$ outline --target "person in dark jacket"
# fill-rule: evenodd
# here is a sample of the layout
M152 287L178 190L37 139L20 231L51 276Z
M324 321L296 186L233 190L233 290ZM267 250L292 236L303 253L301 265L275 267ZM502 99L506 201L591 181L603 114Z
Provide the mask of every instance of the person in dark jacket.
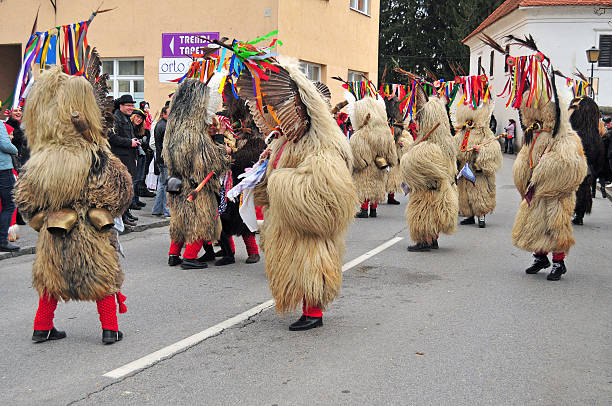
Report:
M154 129L155 149L155 164L159 171L156 196L153 208L152 209L152 214L156 216L161 216L170 217L170 212L167 203L166 187L168 176L168 171L165 165L162 154L164 138L169 110L168 106L161 109L161 118L157 123Z
M8 242L8 231L15 208L15 204L13 200L13 189L15 182L13 171L13 166L11 156L17 154L18 150L11 142L7 129L4 124L0 122L0 203L1 207L0 212L0 251L10 252L19 250L19 247Z
M138 156L138 147L140 143L135 136L133 126L130 117L134 110L134 106L135 102L130 94L125 94L115 101L115 105L116 109L113 114L114 120L114 129L109 132L109 142L112 152L127 168L132 178L136 178L136 163ZM128 225L135 225L136 218L127 210L123 216L124 223Z
M150 106L148 102L142 101L139 105L141 111L143 111L146 117L144 123L144 135L141 140L141 146L146 156L146 160L144 166L144 176L139 185L139 196L144 197L155 197L155 194L148 190L145 180L149 171L150 165L154 157L154 152L151 147L150 144L152 134L151 129L153 118L150 112Z
M26 138L21 126L22 116L22 108L10 109L6 123L13 128L13 135L12 144L17 148L18 152L13 161L14 169L19 172L20 169L29 158L29 151Z

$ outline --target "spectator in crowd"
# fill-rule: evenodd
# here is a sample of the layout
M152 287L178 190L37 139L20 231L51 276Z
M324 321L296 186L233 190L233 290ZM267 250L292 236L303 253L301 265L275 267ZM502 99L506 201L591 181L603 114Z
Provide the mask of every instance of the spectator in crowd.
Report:
M144 124L144 134L141 147L144 151L146 156L146 160L144 168L144 179L139 185L139 196L144 197L155 197L155 194L148 189L145 181L152 161L154 157L154 152L150 144L152 139L151 134L151 129L153 121L153 118L150 112L150 106L148 102L142 101L140 104L140 109L145 113L146 117Z
M21 168L29 158L29 151L26 138L21 126L22 116L23 116L22 109L19 107L7 111L8 118L6 123L13 128L13 133L12 144L19 150L13 161L13 165L15 170L19 171Z
M170 212L167 203L166 187L168 176L168 171L165 165L162 154L164 138L169 111L169 107L163 107L161 111L161 118L157 123L154 130L155 154L155 165L158 169L159 174L157 182L157 191L155 201L152 210L152 214L156 216L161 216L170 217Z
M130 94L125 94L115 101L115 110L113 114L114 122L114 129L109 132L109 141L113 154L118 157L127 168L133 180L136 177L136 164L138 151L137 149L140 143L135 137L132 123L130 118L134 110L134 106L135 102ZM123 216L123 222L128 225L135 225L136 217L132 215L128 208Z
M489 125L490 130L492 131L493 135L496 135L497 127L497 121L494 115L492 113Z
M510 119L508 125L503 129L506 131L506 135L504 147L504 153L508 153L513 154L513 138L515 137L516 127L516 123L514 119Z
M19 247L8 242L8 232L15 208L12 193L15 182L13 170L13 165L11 155L18 155L18 149L11 142L11 138L4 123L0 123L0 203L1 207L0 216L0 251L10 252L19 250Z
M146 155L142 145L149 142L145 138L145 125L146 115L141 109L134 109L130 119L134 128L134 137L138 140L139 144L137 148L138 154L137 153L136 176L133 180L134 190L134 198L130 209L141 210L141 208L146 206L146 203L140 201L140 186L144 181L146 173Z

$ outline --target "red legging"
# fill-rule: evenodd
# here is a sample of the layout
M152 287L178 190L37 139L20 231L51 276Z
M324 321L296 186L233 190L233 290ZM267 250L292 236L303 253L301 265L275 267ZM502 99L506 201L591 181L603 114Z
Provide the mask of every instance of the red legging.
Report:
M204 240L197 240L192 243L186 244L185 251L183 257L186 259L196 259L204 243ZM180 256L182 248L185 243L181 242L171 241L169 255L175 255Z
M565 253L563 252L559 252L561 253L553 253L552 257L553 261L559 261L564 260L565 256ZM541 255L545 256L548 255L548 252L538 252L534 253L537 255Z
M311 317L322 317L323 315L322 311L320 308L313 306L307 308L306 305L305 301L303 301L303 315Z
M51 330L53 327L54 312L56 309L58 303L56 299L50 296L45 292L39 299L39 303L34 322L34 330ZM111 294L96 302L102 329L118 331L118 326L116 308L116 294Z
M366 210L368 209L368 206L373 209L377 209L378 202L370 202L370 200L366 199L361 205L361 209Z
M242 234L242 237L249 257L255 255L259 255L258 247L254 233L244 233L246 234Z

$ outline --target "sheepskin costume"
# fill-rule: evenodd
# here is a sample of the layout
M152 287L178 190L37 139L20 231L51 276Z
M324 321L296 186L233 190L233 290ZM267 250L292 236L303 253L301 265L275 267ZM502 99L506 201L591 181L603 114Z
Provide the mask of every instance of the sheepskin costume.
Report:
M495 176L502 164L502 157L500 144L495 141L495 137L489 127L489 123L493 108L493 104L490 100L475 109L464 103L457 105L453 115L454 125L457 130L455 137L457 152L458 167L460 171L467 163L475 177L475 182L473 183L465 177L459 177L457 181L459 204L459 214L469 218L475 216L480 217L492 212L496 205L496 191ZM472 149L476 146L481 146L478 152ZM463 144L467 133L467 144Z
M570 126L568 115L568 104L566 99L559 98L558 112L554 102L550 102L543 107L539 108L525 106L528 97L524 97L520 110L522 125L528 128L539 121L542 131L526 130L525 143L518 155L513 166L513 173L515 186L523 199L516 216L512 232L512 239L515 246L527 251L539 253L567 253L575 243L571 221L571 217L575 206L575 192L587 173L587 164L580 139ZM530 203L525 198L531 186ZM558 128L554 137L554 128Z
M387 178L386 189L388 194L392 195L396 193L402 193L403 191L401 185L403 181L401 170L399 162L403 156L414 142L412 136L408 131L397 126L393 126L392 129L394 137L394 143L398 159L398 164L390 168Z
M417 103L415 120L418 126L418 136L414 143L403 156L401 160L401 168L403 180L410 188L410 199L406 209L407 222L412 240L419 244L427 245L437 239L440 233L453 234L457 227L458 205L457 188L455 182L456 170L456 149L455 142L451 134L449 121L445 103L437 97L427 98L421 86L417 86Z
M180 179L182 183L180 193L175 194L169 193L168 200L171 213L170 234L173 243L185 243L189 244L199 241L213 241L218 239L221 231L221 225L218 214L218 203L217 196L220 188L219 179L229 168L223 147L215 144L207 133L207 129L220 105L221 97L218 91L221 75L215 75L207 86L198 79L186 79L181 83L173 97L164 140L163 157L168 169L168 176ZM214 174L201 191L197 193L192 201L188 201L188 197L210 172Z
M387 192L387 179L388 175L387 166L391 168L398 165L398 156L393 136L387 122L385 107L382 97L375 99L371 97L364 97L363 99L349 102L348 107L349 114L355 131L349 140L353 155L353 180L360 202L369 201L375 203L385 200ZM381 168L381 162L386 165ZM347 93L347 99L351 96Z
M44 219L40 228L36 255L33 267L33 285L42 297L45 293L58 300L75 300L96 301L119 291L124 278L115 248L110 243L110 230L99 231L89 222L88 211L93 208L105 209L114 217L119 217L127 208L132 198L131 178L123 164L111 154L109 146L102 132L101 114L94 97L91 85L85 78L66 75L57 68L53 68L41 74L29 94L24 118L31 155L15 187L15 200L21 212L28 218L42 213ZM64 234L53 234L47 230L49 216L63 209L75 210L78 218L72 229ZM89 125L90 142L77 130L71 121L72 111L78 111Z
M261 233L261 241L266 261L266 272L278 312L292 311L302 303L305 310L314 307L322 310L339 294L342 278L342 261L345 248L344 236L352 220L357 199L351 176L353 158L349 144L328 110L328 106L314 84L304 76L295 62L281 62L281 67L288 72L299 93L299 98L305 107L309 118L309 128L301 139L289 140L284 131L269 144L271 152L265 180L257 186L255 205L264 206L265 221Z
M121 340L122 333L118 331L116 298L121 313L125 312L124 297L120 292L124 277L119 263L113 218L120 217L130 204L133 192L132 181L127 169L110 151L109 144L104 136L100 110L95 100L92 86L85 78L66 75L56 67L41 74L29 94L24 118L31 155L16 183L15 200L21 212L39 233L32 275L33 287L39 292L39 305L34 322L33 340L39 342L66 337L66 333L54 329L53 319L58 300L96 301L105 344ZM79 116L79 124L73 124L74 114Z

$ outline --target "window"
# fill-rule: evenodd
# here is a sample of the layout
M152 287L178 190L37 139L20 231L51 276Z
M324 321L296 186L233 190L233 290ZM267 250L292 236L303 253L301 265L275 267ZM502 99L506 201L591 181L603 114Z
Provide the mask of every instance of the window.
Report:
M302 61L300 61L300 67L301 71L305 74L307 78L314 82L321 81L321 70L322 66L318 64Z
M368 79L366 73L358 71L354 71L350 70L348 72L348 76L347 80L348 82L361 81L365 81Z
M370 0L350 0L350 8L354 10L358 11L367 15L370 15Z
M491 51L490 54L490 60L489 73L489 77L493 77L494 71L494 51Z
M482 56L479 56L478 58L478 62L477 71L478 71L477 75L480 75L482 71L483 74L484 72L484 68L482 66Z
M102 61L102 73L109 73L109 95L112 95L115 99L124 94L131 94L137 103L144 100L144 60L140 59L106 59Z
M598 63L598 67L612 67L612 35L599 35L599 45L600 53Z

